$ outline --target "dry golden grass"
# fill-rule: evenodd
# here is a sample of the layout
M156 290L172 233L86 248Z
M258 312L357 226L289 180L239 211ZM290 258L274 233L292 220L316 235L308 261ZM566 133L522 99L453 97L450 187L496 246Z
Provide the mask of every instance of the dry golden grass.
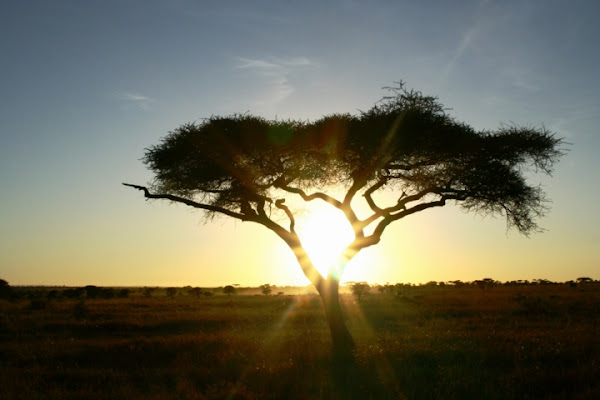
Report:
M574 289L566 285L480 288L409 287L399 296L372 293L359 302L349 295L342 296L349 327L356 340L358 369L343 388L333 379L329 356L330 340L320 300L317 295L275 296L233 295L157 297L147 298L135 290L128 299L56 300L37 305L28 300L0 301L0 399L270 399L354 398L465 399L600 399L600 288L596 284Z

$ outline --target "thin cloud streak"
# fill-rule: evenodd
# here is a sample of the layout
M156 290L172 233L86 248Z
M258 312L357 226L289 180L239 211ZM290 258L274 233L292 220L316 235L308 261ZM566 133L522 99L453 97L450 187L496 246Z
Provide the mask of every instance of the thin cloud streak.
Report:
M469 47L473 41L475 36L479 33L479 29L477 25L475 25L465 32L453 56L444 68L443 73L443 77L447 78L454 68L454 67L458 61Z
M490 0L481 0L478 4L478 13L480 16L479 20L463 33L463 35L452 57L443 69L442 76L445 80L453 70L458 61L473 43L477 36L481 34L482 27L481 14L482 10L486 8Z
M122 108L124 109L128 109L132 106L137 107L145 111L149 111L151 108L151 104L155 102L155 99L133 92L123 92L116 97L123 103Z
M255 106L271 108L275 106L283 101L295 92L295 87L289 78L291 74L301 69L318 67L318 64L305 57L280 58L274 57L266 59L261 59L238 57L235 68L246 71L255 77L262 79L269 90L266 96L262 96L254 101Z

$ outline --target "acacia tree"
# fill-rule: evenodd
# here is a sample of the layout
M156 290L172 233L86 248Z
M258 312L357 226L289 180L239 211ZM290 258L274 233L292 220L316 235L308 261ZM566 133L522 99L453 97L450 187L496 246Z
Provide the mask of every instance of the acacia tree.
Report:
M274 121L246 114L209 118L197 123L184 124L164 137L161 143L146 150L143 161L155 175L148 187L124 184L143 191L147 199L163 199L206 211L208 217L221 215L262 225L282 239L293 252L302 270L321 296L332 338L334 355L351 355L353 342L344 321L338 295L339 284L347 263L361 250L379 243L387 227L392 223L419 212L455 203L465 210L505 216L508 225L526 235L539 229L535 221L546 212L546 199L541 187L527 184L524 173L532 169L550 175L553 165L562 154L563 141L544 128L503 125L493 131L479 131L452 118L438 99L407 88L401 83L388 89L390 94L365 112L329 115L313 122L297 121ZM354 237L324 277L319 273L306 251L296 228L297 210L289 198L296 198L304 202L323 201L344 214L354 233ZM396 194L394 201L385 205L377 194L385 190ZM356 211L362 201L370 214L360 219Z

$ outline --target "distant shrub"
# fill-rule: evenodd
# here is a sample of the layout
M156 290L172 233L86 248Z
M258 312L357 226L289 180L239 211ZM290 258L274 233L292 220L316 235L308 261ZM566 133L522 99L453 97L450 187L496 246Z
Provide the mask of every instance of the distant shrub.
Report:
M87 298L92 299L110 299L115 297L115 290L112 288L106 288L98 287L93 285L89 285L84 287L85 292Z
M273 290L272 288L273 286L269 284L264 284L260 286L261 291L265 296L269 296L272 292Z
M494 280L490 278L483 278L485 279L473 281L475 282L472 283L481 289L484 290L494 287L499 283Z
M235 287L231 285L228 285L223 288L223 293L227 294L228 295L234 294L236 291Z
M122 288L124 289L119 289L116 293L116 297L121 298L128 298L130 294L130 289Z
M177 289L173 287L169 287L171 288L167 288L166 291L167 296L171 298L175 297L175 296L177 293Z
M152 297L152 294L154 290L154 288L146 287L144 287L142 291L142 295L147 298Z
M13 293L12 289L6 280L2 279L0 279L0 299L10 299L13 297Z
M361 301L363 297L369 293L370 291L370 286L368 283L364 282L357 282L352 284L351 285L350 287L353 294L357 299L359 301Z

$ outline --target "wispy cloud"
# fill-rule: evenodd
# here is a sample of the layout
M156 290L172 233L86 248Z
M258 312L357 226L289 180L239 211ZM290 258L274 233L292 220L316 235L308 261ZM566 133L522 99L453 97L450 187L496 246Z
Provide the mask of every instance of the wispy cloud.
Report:
M279 58L275 57L267 58L251 58L237 57L235 68L246 71L254 77L262 80L268 92L264 96L258 97L254 104L260 107L272 107L286 99L296 91L292 77L293 73L305 68L318 67L317 63L305 57L301 57Z
M477 18L476 22L474 23L464 31L459 42L450 59L446 64L443 70L443 79L447 78L452 71L459 60L472 45L485 29L482 29L486 23L484 20L483 14L487 8L488 3L490 3L490 0L480 0L474 11L475 11Z
M117 95L117 99L122 103L122 109L128 109L134 107L147 111L151 110L151 106L155 101L154 99L136 92L123 92Z
M449 61L444 68L443 73L443 77L445 78L451 73L459 59L461 58L467 49L468 49L479 32L479 28L478 25L475 25L466 31L465 31L452 57Z

